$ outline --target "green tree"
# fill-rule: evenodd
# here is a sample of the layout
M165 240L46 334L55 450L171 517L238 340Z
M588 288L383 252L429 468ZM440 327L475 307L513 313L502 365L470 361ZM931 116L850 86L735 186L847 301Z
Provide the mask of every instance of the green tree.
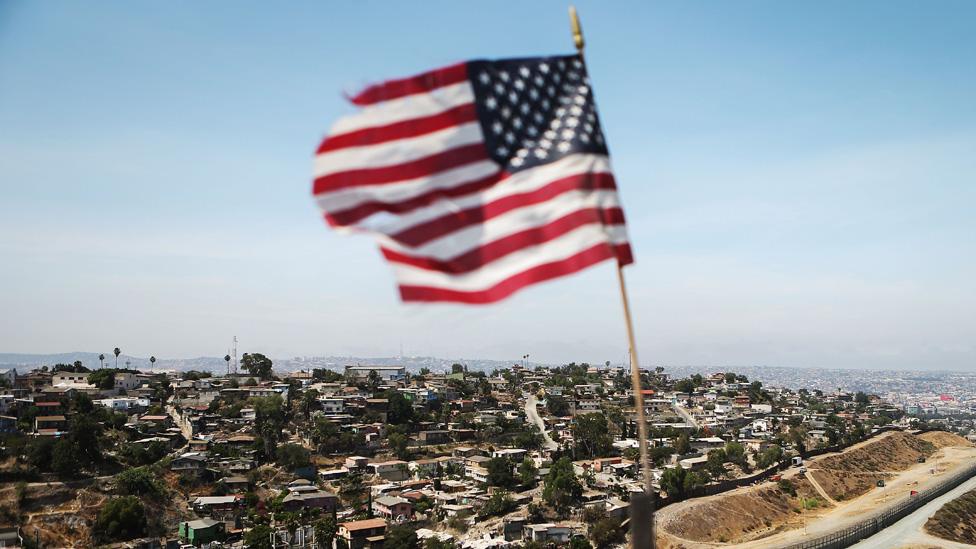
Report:
M488 486L494 486L507 488L514 485L513 467L511 461L506 458L496 457L486 462L486 468L488 472L486 478Z
M281 438L285 422L284 403L279 394L266 397L252 399L252 404L255 411L255 429L261 439L264 456L269 459L274 459L277 444Z
M573 438L576 444L577 453L578 457L587 458L603 457L609 454L612 447L612 438L609 432L609 426L605 416L601 413L589 413L576 417L572 429Z
M391 450L397 458L403 460L409 458L410 454L408 446L409 438L402 431L390 430L387 436L387 440Z
M298 444L289 443L277 447L276 461L280 466L291 472L307 466L311 463L308 450Z
M304 391L299 402L299 407L303 417L308 421L312 411L318 408L318 398L320 394L316 389L309 389Z
M414 528L407 526L398 526L387 529L385 539L383 545L383 549L420 549L419 542Z
M559 513L565 513L569 508L580 500L582 493L582 487L575 474L572 463L568 457L562 457L553 464L545 480L543 492L543 499Z
M136 496L123 496L111 499L103 505L92 528L92 536L100 543L104 543L134 539L146 535L147 521L144 507L141 501Z
M146 467L135 467L137 468L127 469L115 476L116 489L120 494L125 495L157 497L161 495L162 491L156 479L156 475Z
M252 375L258 376L263 380L271 378L273 370L273 362L267 357L260 353L244 353L241 360L241 364L242 368Z
M597 549L602 549L623 543L625 539L626 529L622 527L619 519L608 516L598 520L589 527L589 532L590 538Z
M519 475L519 480L524 490L535 486L537 480L538 470L532 459L526 458L519 467L518 471Z
M518 508L517 504L507 492L503 491L496 491L485 503L480 510L478 514L478 518L482 519L495 516L499 516L507 514Z
M464 367L463 365L458 363L454 363L451 367L451 373L453 374L457 374L464 373Z
M244 535L244 545L250 549L272 549L270 538L272 531L268 525L262 524L258 524Z
M555 416L567 416L570 412L570 407L568 401L561 396L555 395L547 395L546 400L546 406L550 413Z
M314 522L314 530L315 540L319 547L328 548L332 547L337 532L338 526L335 517L328 515Z
M781 446L773 444L760 453L756 460L759 467L765 469L779 462L783 456L783 451Z

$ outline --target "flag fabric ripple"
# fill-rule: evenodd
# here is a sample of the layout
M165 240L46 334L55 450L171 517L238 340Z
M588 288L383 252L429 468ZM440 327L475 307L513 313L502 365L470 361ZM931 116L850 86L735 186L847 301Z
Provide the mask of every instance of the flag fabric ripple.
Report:
M528 285L570 274L610 258L622 266L634 262L587 71L580 56L568 56L467 62L371 86L349 99L361 109L337 121L315 155L313 194L328 223L338 229L367 232L375 235L384 258L392 265L402 300L409 302L437 302L488 303L498 301Z

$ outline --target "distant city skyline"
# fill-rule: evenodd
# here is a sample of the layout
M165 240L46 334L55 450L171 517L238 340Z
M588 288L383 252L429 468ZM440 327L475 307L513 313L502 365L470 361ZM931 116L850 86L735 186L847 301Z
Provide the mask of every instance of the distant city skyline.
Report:
M572 277L525 290L502 304L483 308L402 306L390 273L369 237L343 237L326 229L310 198L312 152L333 121L352 110L341 96L363 85L462 60L572 52L564 3L503 3L478 8L456 3L335 5L301 2L280 6L218 2L195 4L75 3L56 1L0 4L0 237L0 352L41 353L120 348L132 356L223 356L237 334L241 350L276 357L335 355L382 356L415 355L512 360L527 353L540 363L626 361L627 348L613 267L607 263ZM578 2L588 46L587 59L635 251L636 265L627 269L641 364L758 364L793 367L971 370L976 368L976 219L976 174L975 37L970 28L976 4L950 1L933 8L906 1L815 4L606 3Z

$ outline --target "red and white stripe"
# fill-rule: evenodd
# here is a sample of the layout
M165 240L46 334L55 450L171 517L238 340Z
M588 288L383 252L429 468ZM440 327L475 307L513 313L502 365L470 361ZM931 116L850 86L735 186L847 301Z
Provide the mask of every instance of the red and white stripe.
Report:
M527 285L569 274L614 257L622 266L633 261L615 184L606 155L578 154L512 174L506 173L490 158L485 148L465 63L370 87L350 100L363 108L357 113L338 120L315 156L313 193L330 226L376 234L384 257L393 265L403 301L448 301L485 304L500 300Z

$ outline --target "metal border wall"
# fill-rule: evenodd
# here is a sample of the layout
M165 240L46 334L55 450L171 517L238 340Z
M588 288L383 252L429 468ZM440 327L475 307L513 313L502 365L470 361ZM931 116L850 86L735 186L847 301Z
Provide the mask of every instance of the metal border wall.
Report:
M946 493L976 475L976 463L942 480L935 485L919 492L915 495L911 496L893 506L881 511L858 523L812 540L786 546L785 549L840 549L848 547L875 534L912 513L934 499Z

